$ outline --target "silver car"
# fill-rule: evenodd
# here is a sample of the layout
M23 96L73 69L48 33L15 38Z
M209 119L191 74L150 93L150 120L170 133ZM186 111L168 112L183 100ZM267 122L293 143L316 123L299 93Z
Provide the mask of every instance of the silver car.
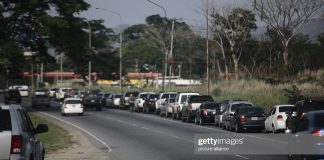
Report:
M48 128L46 124L39 124L35 129L27 113L21 106L17 105L6 105L0 104L0 159L21 160L43 160L45 151L43 143L37 139L36 134L41 133L47 132Z

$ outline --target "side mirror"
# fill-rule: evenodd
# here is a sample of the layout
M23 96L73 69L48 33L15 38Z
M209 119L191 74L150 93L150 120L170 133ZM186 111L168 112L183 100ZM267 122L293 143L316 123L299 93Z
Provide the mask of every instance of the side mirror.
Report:
M47 124L39 124L35 130L35 134L43 133L48 132L48 128Z

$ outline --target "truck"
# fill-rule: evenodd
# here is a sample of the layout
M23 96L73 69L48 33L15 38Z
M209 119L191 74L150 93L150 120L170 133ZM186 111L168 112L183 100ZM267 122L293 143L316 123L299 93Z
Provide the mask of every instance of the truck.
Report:
M175 101L172 105L173 110L172 117L174 119L176 119L180 120L182 116L182 109L186 102L188 98L188 97L196 95L199 95L199 93L193 92L187 92L185 93L181 93L177 94Z

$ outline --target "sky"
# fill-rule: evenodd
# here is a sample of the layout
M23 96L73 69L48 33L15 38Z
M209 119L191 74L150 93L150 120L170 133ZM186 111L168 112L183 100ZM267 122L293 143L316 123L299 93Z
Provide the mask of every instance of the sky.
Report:
M161 8L151 3L146 0L84 0L93 6L89 10L80 14L81 17L84 17L90 20L93 19L101 19L105 20L105 26L109 28L115 28L123 24L132 25L136 24L145 23L145 18L149 16L154 14L158 14L162 17L164 17L164 10ZM205 0L150 0L164 7L166 11L167 18L182 18L182 22L183 21L190 25L203 25L204 19L205 21L203 14L201 14L201 9ZM224 6L232 5L239 6L243 5L247 5L249 0L209 0L211 1L220 8ZM121 15L122 21L121 23L119 16L104 10L107 10L115 12ZM102 9L95 9L95 7L100 8Z

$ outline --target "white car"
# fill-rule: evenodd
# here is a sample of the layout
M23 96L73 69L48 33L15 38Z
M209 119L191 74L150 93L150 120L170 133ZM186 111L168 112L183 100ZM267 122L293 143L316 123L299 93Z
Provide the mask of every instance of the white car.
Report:
M143 106L145 101L148 94L154 94L154 92L140 92L137 98L134 103L134 109L138 111L143 111Z
M296 111L294 105L286 104L283 105L277 105L273 106L266 118L265 123L265 131L267 132L271 132L275 133L279 131L284 131L286 128L286 121L287 117L286 112Z
M56 99L59 100L63 100L65 98L65 94L70 90L73 88L59 88L57 92L56 93Z
M63 116L67 115L68 114L77 114L81 116L83 115L84 109L83 105L82 104L82 99L78 98L66 98L62 104L61 108L61 112Z

